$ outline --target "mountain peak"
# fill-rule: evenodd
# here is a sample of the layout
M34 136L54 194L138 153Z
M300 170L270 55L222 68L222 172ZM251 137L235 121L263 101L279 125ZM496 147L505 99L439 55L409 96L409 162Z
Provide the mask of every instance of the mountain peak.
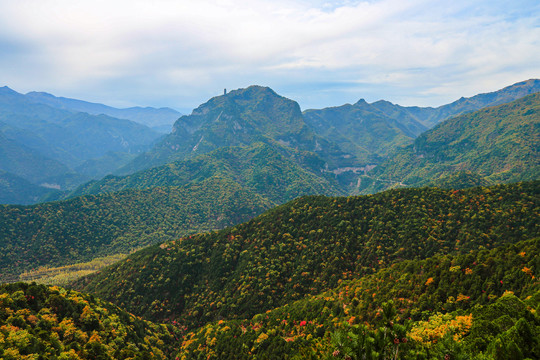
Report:
M354 105L369 105L365 99L362 98L358 100Z
M0 87L0 93L5 94L20 94L7 86L2 86L4 87Z
M228 92L222 96L233 98L242 97L265 96L280 96L276 92L269 87L257 85L252 85L245 88L241 88Z

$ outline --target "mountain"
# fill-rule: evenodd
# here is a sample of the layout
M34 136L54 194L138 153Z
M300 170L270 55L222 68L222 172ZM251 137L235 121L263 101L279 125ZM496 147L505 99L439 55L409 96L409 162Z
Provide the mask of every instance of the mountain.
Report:
M178 111L170 108L134 107L120 109L97 103L62 97L57 97L51 94L43 92L29 92L26 95L32 102L49 106L58 109L67 110L75 112L82 112L95 115L99 115L104 114L115 118L131 120L149 127L159 132L164 133L170 132L172 125L181 115Z
M90 182L79 187L68 195L72 197L88 194L96 194L133 188L138 189L152 188L158 186L182 186L187 184L200 182L211 177L218 176L229 179L267 199L274 204L280 204L306 194L318 194L337 195L342 193L337 183L331 178L316 175L302 168L279 150L279 146L273 146L259 142L246 147L223 147L191 159L180 161L141 171L134 174L119 177L110 175L98 181Z
M322 164L307 163L302 165L320 173L327 166L332 169L356 164L354 157L344 153L336 146L317 136L304 122L299 105L293 101L278 95L270 88L258 86L252 86L245 89L239 89L211 99L194 110L191 115L181 117L174 125L172 133L168 135L152 149L139 157L118 173L127 174L144 169L194 157L226 146L248 146L257 142L269 144L277 144L295 151L315 153L323 160Z
M406 259L417 260L441 254L465 254L482 247L487 249L538 236L538 215L536 208L539 181L457 191L432 188L394 190L368 196L333 198L318 196L302 197L275 208L246 223L215 232L190 236L146 248L88 278L83 278L75 285L77 289L92 293L151 320L175 321L190 328L221 319L245 318L335 287L343 281L357 278Z
M507 104L489 108L447 120L421 135L410 145L390 156L388 160L375 169L365 180L364 192L372 192L400 183L409 186L421 186L457 171L469 171L478 175L490 182L509 182L538 179L540 175L540 156L538 152L538 140L540 136L540 93L536 93Z
M62 162L69 166L76 166L86 160L102 156L109 151L120 151L128 153L136 153L147 149L160 135L146 127L128 120L114 118L104 115L95 116L85 113L55 109L39 103L34 103L24 95L5 87L0 89L0 121L7 127L2 131L13 140L34 149L47 156Z
M465 255L439 255L423 260L407 260L380 270L373 274L343 282L337 287L323 293L296 301L246 319L213 322L185 334L176 357L184 359L213 359L294 358L317 359L331 358L344 359L380 359L383 355L391 359L499 359L521 358L513 355L513 351L531 359L539 357L540 318L535 310L540 304L540 285L536 278L538 271L533 272L538 263L539 239L524 241L490 250L475 250Z
M536 92L540 92L540 80L535 79L518 83L492 93L480 94L470 98L462 98L452 103L435 108L427 107L405 107L382 100L370 104L361 98L357 103L321 109L310 109L303 112L305 122L314 130L316 134L330 142L337 144L342 151L355 155L362 164L379 164L383 161L398 148L411 144L415 138L428 129L449 118L479 110L483 108L510 102Z
M132 159L128 156L119 154L133 154L142 152L149 148L160 135L147 127L128 120L114 118L104 115L95 115L58 109L39 103L6 87L1 87L0 92L0 151L3 155L0 159L0 170L11 173L35 185L46 183L55 188L68 189L94 178L100 177L105 173L124 165ZM112 152L118 153L114 161L104 156ZM82 170L82 174L76 171L79 166ZM83 163L91 160L91 165Z
M529 80L517 83L494 92L479 94L469 98L461 98L449 104L443 105L436 108L428 107L404 107L392 104L386 101L379 101L372 104L371 105L383 112L388 116L398 119L406 118L416 120L428 128L432 128L437 124L447 119L463 114L476 111L488 107L499 105L513 101L534 93L540 92L540 79L531 79Z
M60 288L32 284L18 283L0 285L0 358L8 360L17 359L150 359L162 360L169 359L176 339L174 327L155 324L140 319L114 306L86 294Z
M401 146L408 145L417 136L427 128L415 120L400 116L395 119L388 116L363 100L360 101L352 105L348 104L337 107L327 108L319 110L307 110L303 112L305 122L320 136L328 140L337 143L343 151L353 154L364 164L378 164L393 150Z
M43 266L59 266L89 261L97 257L129 252L134 249L198 232L218 229L245 221L271 207L270 203L256 194L227 179L216 176L182 187L158 187L142 190L131 190L96 196L91 195L63 201L28 206L0 205L0 281L17 279L21 272Z

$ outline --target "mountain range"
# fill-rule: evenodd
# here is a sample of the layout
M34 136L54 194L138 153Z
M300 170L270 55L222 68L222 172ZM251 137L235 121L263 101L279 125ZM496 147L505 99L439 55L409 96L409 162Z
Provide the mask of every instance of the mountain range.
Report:
M0 151L3 155L0 165L3 180L0 184L2 202L26 204L67 197L75 187L92 179L98 179L108 174L125 175L178 161L187 160L223 147L233 146L248 147L255 143L267 144L304 170L320 178L317 182L337 182L338 192L351 193L362 191L375 191L385 186L370 185L371 177L362 177L378 165L400 157L401 147L409 145L424 131L435 123L448 117L517 98L540 89L540 80L528 80L492 93L479 95L436 108L402 107L382 100L371 104L361 100L352 105L301 112L298 104L277 94L271 89L257 86L236 90L214 98L195 109L191 115L182 116L175 122L172 132L160 139L158 133L128 120L112 118L108 115L136 118L146 117L149 121L169 121L179 114L170 109L116 109L105 105L58 97L45 93L33 92L23 95L5 87L0 90ZM23 193L13 190L27 187Z
M0 201L41 204L0 206L0 282L34 279L51 270L66 288L22 283L0 285L0 358L125 359L140 358L157 359L331 359L531 359L540 357L540 303L538 242L539 236L539 80L528 80L489 94L483 94L436 108L404 107L383 101L301 111L299 105L266 87L252 86L215 97L175 122L171 133L163 136L136 122L88 112L109 107L40 93L19 94L7 88L0 89L0 180ZM71 283L70 270L104 257L134 252L126 258ZM168 112L157 109L156 118Z
M104 161L86 160L79 168L80 173L69 173L70 169L58 161L44 157L12 140L4 139L2 148L7 155L1 158L0 164L5 171L0 173L1 199L8 203L16 193L22 203L34 203L36 196L48 201L103 195L104 212L110 214L100 226L107 229L115 226L116 219L127 216L117 208L113 199L119 196L126 203L142 204L159 203L162 191L173 193L183 192L184 202L210 208L213 200L224 199L229 202L232 189L255 201L245 212L222 222L208 222L206 217L192 221L188 228L169 225L161 229L173 236L181 236L197 230L214 230L259 214L270 207L281 204L303 195L320 194L334 196L361 192L370 193L393 187L431 185L457 189L469 186L485 186L496 183L538 179L538 110L540 99L538 94L529 95L516 101L449 119L412 139L424 126L412 118L400 122L384 117L380 102L369 105L364 101L334 109L312 110L302 113L297 103L278 95L269 88L254 86L215 97L175 123L173 132L157 142L153 148L135 158L133 154L108 152L104 157L111 163L134 160L124 168L142 167L140 171L126 175L109 175L83 184L71 190L48 189L34 184L57 188L60 178L74 185L81 181L82 173L104 169ZM4 207L4 224L16 224L27 241L39 239L46 231L35 223L46 223L59 234L47 240L52 252L48 261L29 258L11 271L10 276L30 269L29 265L42 266L65 266L77 261L88 261L105 254L99 233L84 240L91 244L85 251L71 250L74 256L51 255L63 253L64 218L50 218L45 204L26 209L33 213L32 217L21 217L18 207ZM345 143L355 144L357 138L365 139L367 133L387 154L376 155L382 164L361 166L361 158L345 152ZM30 102L23 95L4 89L15 100L7 105L34 114L38 108L53 119L61 110ZM494 101L533 89L537 81L528 81L506 88L495 94L482 96L465 102L477 104L484 100ZM140 237L129 235L130 240L108 250L108 254L124 252L164 240L160 237ZM81 204L70 200L53 205L62 213L77 218ZM26 256L28 243L13 248L7 240L2 248L6 254ZM214 197L204 197L203 204L199 202L201 189L209 189L214 186ZM361 143L369 154L377 151L367 140ZM78 242L78 229L66 238L69 243ZM322 131L324 122L334 125L327 132ZM383 134L396 134L399 129L401 136L397 137L384 138ZM112 243L121 235L116 233L106 240ZM389 132L388 124L393 124L396 133ZM378 125L385 129L380 133L374 130ZM72 116L91 116L82 112ZM389 102L384 113L389 114ZM367 130L368 123L376 127ZM343 142L335 141L341 135ZM10 163L14 159L20 163Z
M443 122L417 137L412 144L400 149L374 170L370 177L366 177L367 192L372 192L398 184L405 184L411 186L422 186L431 182L444 181L444 178L458 171L469 171L484 179L487 183L511 182L537 179L540 174L540 157L538 143L540 132L540 93L536 93L503 105L487 108L473 113L461 115Z
M57 97L51 94L44 92L30 92L25 95L33 102L43 104L54 108L67 110L74 112L82 112L94 115L107 115L115 118L131 120L151 128L157 132L166 133L170 132L172 125L181 115L178 111L166 107L162 108L144 107L117 108L97 103L62 97Z
M129 120L113 118L107 115L94 115L63 108L56 108L37 101L35 96L20 94L4 86L0 92L0 170L9 174L12 184L15 178L21 178L32 184L36 191L31 193L27 191L25 196L20 197L18 192L12 192L13 187L0 187L3 202L24 204L37 202L44 191L40 187L64 190L72 188L94 178L100 178L128 162L138 153L147 150L161 135L145 126Z

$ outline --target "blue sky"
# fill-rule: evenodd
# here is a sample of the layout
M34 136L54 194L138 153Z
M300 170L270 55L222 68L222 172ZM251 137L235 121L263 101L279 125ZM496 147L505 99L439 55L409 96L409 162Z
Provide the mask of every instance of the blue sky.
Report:
M493 91L522 80L540 77L540 2L536 0L491 1L381 0L363 1L243 0L91 0L0 0L0 86L6 85L19 92L40 91L118 106L169 106L188 112L211 97L223 93L223 88L234 89L256 84L269 86L282 95L298 101L303 109L336 106L363 98L370 102L383 99L403 105L436 106L479 93Z

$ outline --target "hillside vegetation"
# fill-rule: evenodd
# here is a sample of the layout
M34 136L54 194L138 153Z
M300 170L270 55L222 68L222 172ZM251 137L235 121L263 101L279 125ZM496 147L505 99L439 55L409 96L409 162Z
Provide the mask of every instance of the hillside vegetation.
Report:
M490 182L513 182L539 179L540 175L540 157L538 144L540 137L540 92L504 105L485 109L474 113L460 116L446 121L419 136L412 145L398 151L366 177L362 179L364 192L374 192L398 184L410 186L421 186L445 177L457 171L469 171L476 174Z
M191 183L197 183L214 176L219 176L236 182L243 186L277 204L283 203L301 195L316 194L336 195L342 193L338 185L333 179L315 175L311 172L301 167L280 151L280 147L273 146L259 142L246 147L224 147L188 160L174 162L169 164L141 171L131 175L123 176L108 176L103 179L83 185L71 193L70 197L96 193L111 192L132 188L142 189L158 186L181 186ZM301 152L294 155L301 157Z
M158 325L140 319L112 305L86 294L60 288L33 284L18 283L0 285L0 358L7 360L32 359L86 359L90 360L103 359L169 359L176 339L173 326Z
M271 359L276 358L287 359L442 359L485 359L537 358L540 354L540 318L535 310L540 304L540 284L538 274L540 243L539 238L500 247L492 250L475 250L463 255L439 255L423 260L406 260L363 277L341 282L336 288L245 319L217 321L185 334L178 355L179 359Z
M389 191L371 196L332 198L317 196L303 197L273 209L246 223L217 232L195 235L143 249L120 262L78 283L77 288L98 295L148 319L176 321L191 327L222 318L247 317L335 287L342 280L358 278L396 262L408 259L421 259L440 254L467 253L480 247L490 248L537 236L539 229L539 182L533 182L457 191L425 188Z
M181 187L158 187L142 190L128 190L110 194L85 196L64 201L28 206L0 205L0 281L17 279L17 275L24 271L42 266L58 266L88 261L96 257L128 252L133 249L152 244L178 238L184 235L221 228L247 220L269 208L272 204L228 179L213 177L199 183Z

